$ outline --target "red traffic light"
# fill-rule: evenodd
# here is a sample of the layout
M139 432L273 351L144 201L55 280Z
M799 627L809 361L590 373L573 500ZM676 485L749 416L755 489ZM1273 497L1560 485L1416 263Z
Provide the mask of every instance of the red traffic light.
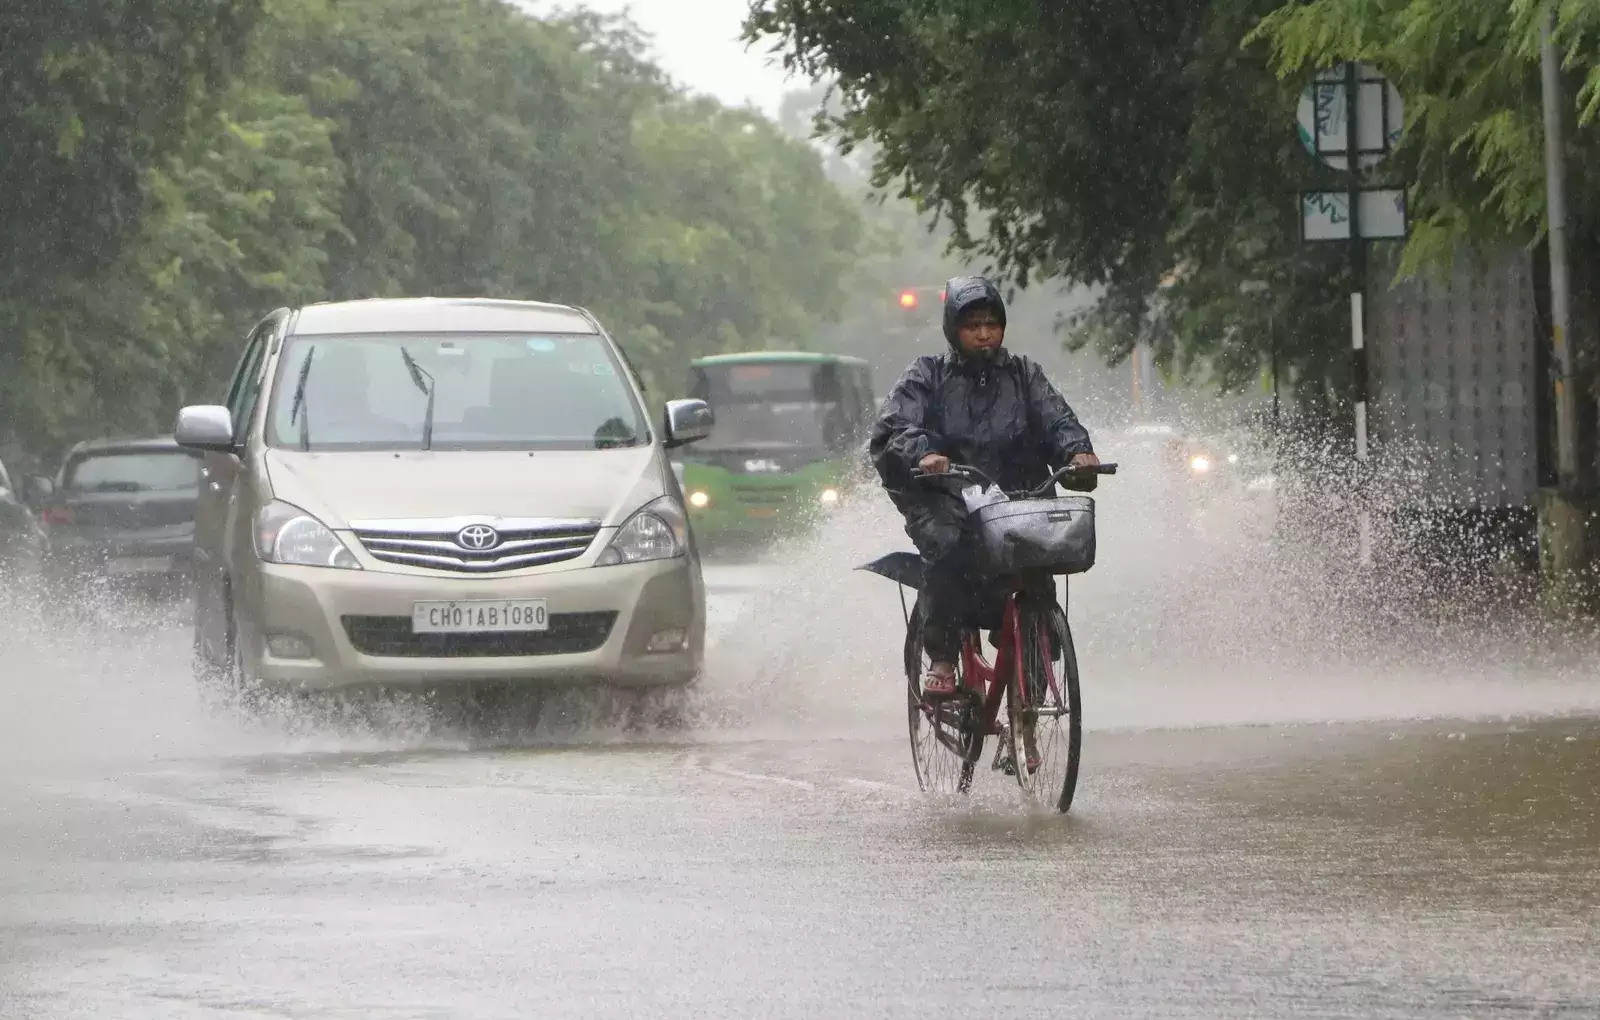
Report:
M914 290L902 290L899 295L899 304L902 309L913 309L918 306L919 300L918 296Z

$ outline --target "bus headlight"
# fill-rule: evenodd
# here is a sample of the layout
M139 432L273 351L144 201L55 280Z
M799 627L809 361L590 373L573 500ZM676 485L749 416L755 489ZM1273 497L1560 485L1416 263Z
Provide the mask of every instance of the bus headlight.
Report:
M711 501L708 493L702 490L695 490L689 494L688 499L690 506L696 509L703 509L709 506Z
M835 506L840 500L840 494L837 489L830 487L822 490L819 495L819 500L822 505L827 506Z
M1190 460L1190 465L1191 471L1197 474L1202 474L1208 472L1212 466L1209 458L1203 455L1197 455Z

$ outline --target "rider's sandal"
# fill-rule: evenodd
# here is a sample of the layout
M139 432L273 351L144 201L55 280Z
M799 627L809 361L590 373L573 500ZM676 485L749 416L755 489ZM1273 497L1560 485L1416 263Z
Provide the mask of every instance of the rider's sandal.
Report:
M930 671L925 675L923 692L926 697L951 697L957 692L958 681L955 674L941 674Z

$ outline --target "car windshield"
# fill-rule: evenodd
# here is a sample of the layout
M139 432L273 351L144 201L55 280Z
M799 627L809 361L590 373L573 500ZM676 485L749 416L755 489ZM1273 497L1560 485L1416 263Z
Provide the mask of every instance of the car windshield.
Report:
M111 452L85 456L70 463L65 474L64 488L80 492L100 492L179 491L197 488L199 479L199 462L197 457L181 449L170 452Z
M428 448L438 450L590 449L640 445L649 441L649 429L621 366L606 339L596 334L426 334L294 337L288 341L278 370L267 436L270 445L315 450L395 450Z

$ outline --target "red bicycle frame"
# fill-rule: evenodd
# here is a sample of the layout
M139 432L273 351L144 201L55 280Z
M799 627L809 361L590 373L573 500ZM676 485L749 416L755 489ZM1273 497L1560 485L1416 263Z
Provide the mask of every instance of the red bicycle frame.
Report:
M1013 676L1017 678L1016 689L1022 701L1018 711L1027 707L1029 696L1028 685L1022 682L1023 632L1018 595L1014 592L1007 596L1004 606L995 662L992 666L984 659L981 649L982 636L980 631L970 630L965 633L961 649L962 685L969 693L981 701L982 707L977 720L986 736L1000 735L999 716L1002 699ZM1063 703L1046 632L1036 636L1043 645L1041 658L1044 664L1047 681L1058 702Z

